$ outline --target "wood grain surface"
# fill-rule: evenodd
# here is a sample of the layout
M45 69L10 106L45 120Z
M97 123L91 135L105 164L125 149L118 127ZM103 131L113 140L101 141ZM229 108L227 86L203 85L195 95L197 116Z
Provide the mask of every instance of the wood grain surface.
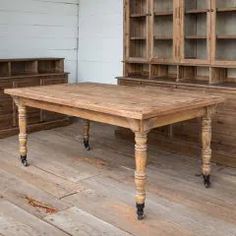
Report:
M29 99L63 105L72 107L100 112L123 117L142 120L162 115L170 114L178 111L184 111L207 106L214 105L223 101L223 99L219 97L207 95L199 95L191 92L182 94L176 91L170 92L163 91L162 89L149 87L138 88L95 83L80 83L78 84L71 84L55 85L39 87L22 88L14 89L6 89L5 92L10 95Z

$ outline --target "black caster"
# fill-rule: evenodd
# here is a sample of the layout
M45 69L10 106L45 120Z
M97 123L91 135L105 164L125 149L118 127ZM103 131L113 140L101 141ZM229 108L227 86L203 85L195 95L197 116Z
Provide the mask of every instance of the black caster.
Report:
M87 151L90 151L91 149L89 142L89 140L88 139L84 139L83 142L84 146Z
M211 184L210 179L210 175L203 175L203 181L204 185L206 188L210 188Z
M22 165L26 167L29 166L27 159L27 156L21 156L21 163L24 164Z
M145 204L136 204L137 210L137 219L139 220L143 220L144 218L144 210Z

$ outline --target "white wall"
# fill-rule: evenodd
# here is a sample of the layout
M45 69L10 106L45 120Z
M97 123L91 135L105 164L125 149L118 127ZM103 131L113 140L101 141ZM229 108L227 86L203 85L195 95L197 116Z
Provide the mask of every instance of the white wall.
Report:
M122 75L122 64L121 62L123 58L123 0L79 0L79 74L78 81L91 81L109 83L116 83L115 77Z
M77 58L78 16L78 0L0 0L0 58L11 58L34 57L65 57L66 59L65 63L66 71L71 72L70 81L76 81Z

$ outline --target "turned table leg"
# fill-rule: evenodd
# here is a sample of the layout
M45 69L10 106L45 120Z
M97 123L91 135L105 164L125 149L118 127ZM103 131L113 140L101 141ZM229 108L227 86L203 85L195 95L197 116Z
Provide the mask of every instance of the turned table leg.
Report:
M135 174L136 194L136 200L137 214L138 220L142 220L144 217L144 211L146 194L145 189L146 173L145 173L147 158L147 133L143 133L137 132L135 134L135 155L136 169Z
M202 118L202 173L205 187L208 188L209 188L211 184L210 180L211 162L212 152L211 147L212 131L212 127L211 122L212 124L212 119L210 115L207 114L207 115Z
M28 166L27 157L27 123L26 112L26 108L24 105L18 104L17 103L18 108L18 112L19 126L19 141L20 155L21 161L24 166Z
M90 146L89 140L90 136L90 121L88 120L84 120L83 133L83 141L85 149L89 151L91 149Z

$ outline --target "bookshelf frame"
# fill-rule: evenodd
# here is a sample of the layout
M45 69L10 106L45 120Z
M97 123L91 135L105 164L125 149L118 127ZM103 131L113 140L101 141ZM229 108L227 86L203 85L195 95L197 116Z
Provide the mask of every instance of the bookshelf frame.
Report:
M235 26L236 18L236 0L154 0L147 0L147 10L145 14L146 24L146 34L147 40L145 57L133 58L129 55L130 45L129 19L130 20L129 0L124 0L124 69L123 76L118 78L118 84L130 86L161 86L172 91L172 89L179 89L180 91L191 90L197 93L205 93L222 96L226 98L226 102L218 110L216 117L214 121L215 131L213 135L213 144L221 149L215 152L217 162L236 166L236 142L236 124L235 120L236 114L235 106L236 102L236 30ZM173 15L173 37L164 34L157 41L173 40L172 57L167 58L155 56L155 48L154 41L156 25L155 18L170 19ZM186 150L189 146L189 138L195 140L196 133L193 124L198 124L197 120L191 123L181 124L171 127L167 127L168 133L171 133L170 137L181 137L181 142L186 139ZM205 48L205 56L200 56L190 51L188 55L197 55L194 59L186 57L186 41L204 41L207 45ZM188 32L185 27L186 24L191 24L185 21L192 18L197 22L204 22L205 26L199 26L198 34L192 34L191 28ZM154 6L157 1L165 5L168 2L172 1L173 5L173 10L168 9L157 12ZM186 9L186 1L192 2ZM193 7L195 2L200 2L197 7ZM187 135L184 131L183 127L190 132ZM162 25L167 25L168 30L168 24L167 22Z
M138 71L134 77L140 76L146 79L153 79L153 67L165 68L177 63L178 69L184 66L188 67L190 66L198 68L208 66L209 73L208 80L203 84L216 85L220 85L228 87L230 83L235 87L233 80L227 81L227 75L224 80L221 77L224 65L226 71L235 69L236 65L236 30L232 33L228 31L234 26L222 28L221 18L224 19L224 15L229 23L236 18L236 0L226 0L221 5L219 0L168 0L164 1L160 0L124 0L124 76L130 76L129 71L133 64L137 64ZM138 12L131 11L131 4L136 3L145 3L142 11ZM176 81L181 83L181 71L177 70L177 77ZM202 84L202 81L196 80L194 83ZM149 66L149 72L147 76L147 63ZM131 22L134 18L136 23L132 25ZM145 68L143 74L139 68ZM219 33L227 30L227 34ZM216 17L221 13L220 20ZM233 77L236 78L236 71ZM138 25L138 21L143 22ZM139 44L141 49L137 49ZM191 58L191 55L196 58Z

